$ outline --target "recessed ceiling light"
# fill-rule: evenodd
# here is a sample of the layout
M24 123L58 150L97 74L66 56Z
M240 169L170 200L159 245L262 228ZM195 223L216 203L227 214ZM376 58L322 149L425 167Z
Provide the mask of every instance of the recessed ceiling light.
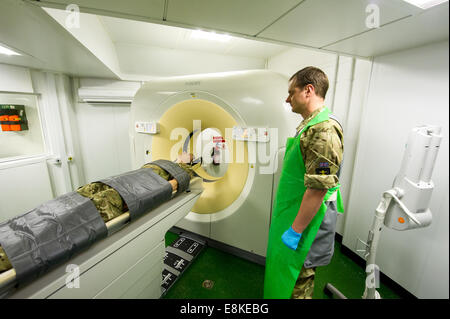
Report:
M447 0L404 0L404 1L409 3L422 9L427 9L440 4L449 1Z
M21 54L14 51L1 44L0 45L0 54L9 55L7 56L16 55L21 55Z
M200 39L212 40L213 41L226 42L230 41L232 37L228 35L224 34L218 34L214 32L208 32L200 30L195 30L191 32L191 38Z

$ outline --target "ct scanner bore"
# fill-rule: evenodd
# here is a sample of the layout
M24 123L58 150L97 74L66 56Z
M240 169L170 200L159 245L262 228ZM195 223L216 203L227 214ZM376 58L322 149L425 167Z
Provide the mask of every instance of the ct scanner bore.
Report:
M215 179L208 179L205 175L204 181L215 181L222 177L226 174L230 160L230 155L229 148L223 135L218 129L212 128L206 128L197 134L193 135L194 155L195 159L194 162L201 162L201 166L208 175L209 177L213 177ZM228 137L229 134L224 134ZM183 147L184 152L186 151ZM185 145L186 147L186 140Z
M209 154L209 148L199 150L195 147L199 136L203 136L207 133L217 132L219 136L224 138L227 149L244 149L243 163L239 163L234 159L227 163L222 163L217 166L227 166L226 172L222 177L217 179L211 174L211 170L207 171L203 167L196 171L199 176L215 182L203 184L204 192L193 207L192 212L200 214L209 214L221 211L232 204L242 192L248 175L248 152L246 147L238 147L244 142L232 140L230 135L228 139L225 133L238 124L236 120L218 105L212 102L201 99L194 99L179 102L169 108L159 120L160 133L153 137L152 146L153 159L173 159L182 152L182 147L187 137L185 136L195 130L194 125L201 125L202 134L194 134L193 141L189 146L189 152L194 154L203 153L202 159L207 162L206 167L210 167L208 160L212 156L204 156Z

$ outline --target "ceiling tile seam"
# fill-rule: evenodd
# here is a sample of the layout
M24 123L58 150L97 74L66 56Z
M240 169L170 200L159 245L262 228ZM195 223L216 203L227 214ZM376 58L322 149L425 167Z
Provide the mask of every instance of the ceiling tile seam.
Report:
M155 18L151 17L113 11L82 6L78 6L81 13L86 13L96 15L112 17L117 18L127 19L152 23L161 24L162 20L162 13L159 18ZM42 1L44 2L33 0L21 0L26 2L35 6L47 8L52 8L62 10L64 11L66 7L64 4L56 3L49 1Z
M306 0L302 0L284 13L268 25L265 27L260 31L254 35L256 37L267 29L271 26L277 22L289 13L305 2L306 2Z
M367 60L368 59L370 59L370 57L339 51L324 48L315 47L297 43L286 41L271 39L272 38L257 37L258 40L281 45L289 46L292 48L298 48L316 51L336 54L337 53L343 56L354 57Z
M167 19L168 10L168 6L169 0L165 0L164 4L163 15L163 21L166 21Z
M322 49L334 45L338 43L352 38L357 37L363 34L377 30L379 30L386 26L400 21L411 17L414 15L409 15L404 17L403 17L389 22L382 25L378 28L375 28L363 31L344 38L331 43L327 44L318 48Z

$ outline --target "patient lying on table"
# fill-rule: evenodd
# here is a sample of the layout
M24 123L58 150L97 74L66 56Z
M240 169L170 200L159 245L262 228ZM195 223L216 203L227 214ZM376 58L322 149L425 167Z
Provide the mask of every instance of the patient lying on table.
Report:
M83 186L77 189L77 193L90 199L97 209L105 223L128 211L127 205L117 191L113 188L101 182L95 182ZM180 154L176 162L182 169L186 171L191 179L195 176L194 170L201 164L199 163L192 165L193 155L188 153ZM170 183L173 191L177 191L178 185L177 180L175 179L165 170L156 165L150 164L146 164L141 167L144 168L150 168L157 174ZM0 245L0 273L8 270L12 268L11 264L2 247Z

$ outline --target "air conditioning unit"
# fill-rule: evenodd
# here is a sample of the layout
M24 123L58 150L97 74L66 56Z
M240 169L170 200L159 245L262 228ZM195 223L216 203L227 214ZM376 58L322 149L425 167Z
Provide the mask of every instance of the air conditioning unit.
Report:
M141 82L122 81L102 79L84 78L79 80L78 96L80 101L92 104L118 103L123 104L127 104L131 103L137 91L141 87Z

